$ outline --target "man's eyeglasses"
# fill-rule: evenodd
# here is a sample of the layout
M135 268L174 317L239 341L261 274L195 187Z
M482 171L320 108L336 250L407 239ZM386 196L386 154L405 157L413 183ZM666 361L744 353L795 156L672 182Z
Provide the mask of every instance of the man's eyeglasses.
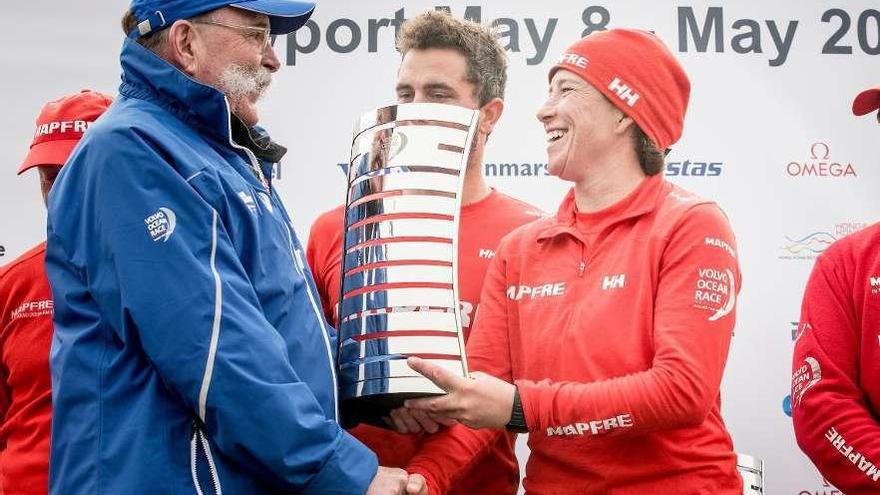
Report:
M207 20L203 21L191 21L196 24L204 24L224 27L242 32L247 38L252 39L264 50L269 47L271 39L270 32L270 27L244 26L230 24L214 21Z

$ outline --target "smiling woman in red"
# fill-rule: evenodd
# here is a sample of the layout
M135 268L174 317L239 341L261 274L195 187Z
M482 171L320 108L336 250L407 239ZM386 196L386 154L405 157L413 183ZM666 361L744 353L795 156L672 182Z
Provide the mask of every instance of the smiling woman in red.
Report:
M720 414L720 385L734 324L736 299L741 281L734 238L724 213L715 205L663 180L664 150L680 138L691 86L682 67L657 37L645 31L617 29L588 36L573 45L550 71L549 97L537 114L546 131L550 173L574 184L555 216L522 226L504 239L485 281L481 305L466 349L474 380L457 378L414 358L410 364L448 391L444 397L409 401L407 408L453 418L463 423L432 437L409 465L411 491L419 487L422 474L431 493L441 493L475 454L506 428L529 432L530 455L524 485L528 494L646 494L651 493L742 494L732 442Z

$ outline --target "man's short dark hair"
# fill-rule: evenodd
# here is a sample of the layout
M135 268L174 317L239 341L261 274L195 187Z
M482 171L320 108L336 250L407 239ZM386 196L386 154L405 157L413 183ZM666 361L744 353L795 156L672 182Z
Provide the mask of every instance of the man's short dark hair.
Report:
M507 57L505 51L490 28L473 22L456 18L448 13L440 11L428 11L405 22L402 26L396 42L396 48L403 56L411 49L423 50L434 48L446 48L456 50L465 57L467 65L467 79L474 87L481 106L496 98L503 98L506 84Z

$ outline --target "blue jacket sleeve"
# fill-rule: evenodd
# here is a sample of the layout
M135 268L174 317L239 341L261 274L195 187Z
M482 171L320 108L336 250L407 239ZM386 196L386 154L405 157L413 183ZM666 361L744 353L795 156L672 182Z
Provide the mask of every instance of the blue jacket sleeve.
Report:
M364 493L376 471L376 457L325 414L309 386L298 377L284 338L267 320L218 210L224 200L212 168L204 168L196 177L184 178L161 150L131 130L105 134L105 147L97 136L73 164L92 168L80 174L83 184L70 184L85 193L80 213L61 212L61 205L50 205L64 221L81 221L78 228L66 230L60 241L85 272L91 293L123 343L139 345L165 384L200 421L222 455L233 461L238 467L286 491L327 494ZM204 189L215 187L216 197L206 199ZM203 181L204 188L193 188L195 180Z

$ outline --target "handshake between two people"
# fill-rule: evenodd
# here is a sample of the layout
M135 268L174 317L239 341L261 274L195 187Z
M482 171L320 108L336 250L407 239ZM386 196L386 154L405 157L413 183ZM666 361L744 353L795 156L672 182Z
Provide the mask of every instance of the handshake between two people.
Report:
M475 371L466 379L420 358L410 357L407 362L411 368L424 376L446 392L443 396L407 400L403 407L391 411L390 417L385 418L386 423L396 431L403 434L424 432L435 433L445 426L460 424L474 429L487 428L502 428L510 422L515 392L515 386L498 378ZM366 495L394 494L417 495L427 495L428 489L425 478L418 474L408 474L403 469L380 467Z

